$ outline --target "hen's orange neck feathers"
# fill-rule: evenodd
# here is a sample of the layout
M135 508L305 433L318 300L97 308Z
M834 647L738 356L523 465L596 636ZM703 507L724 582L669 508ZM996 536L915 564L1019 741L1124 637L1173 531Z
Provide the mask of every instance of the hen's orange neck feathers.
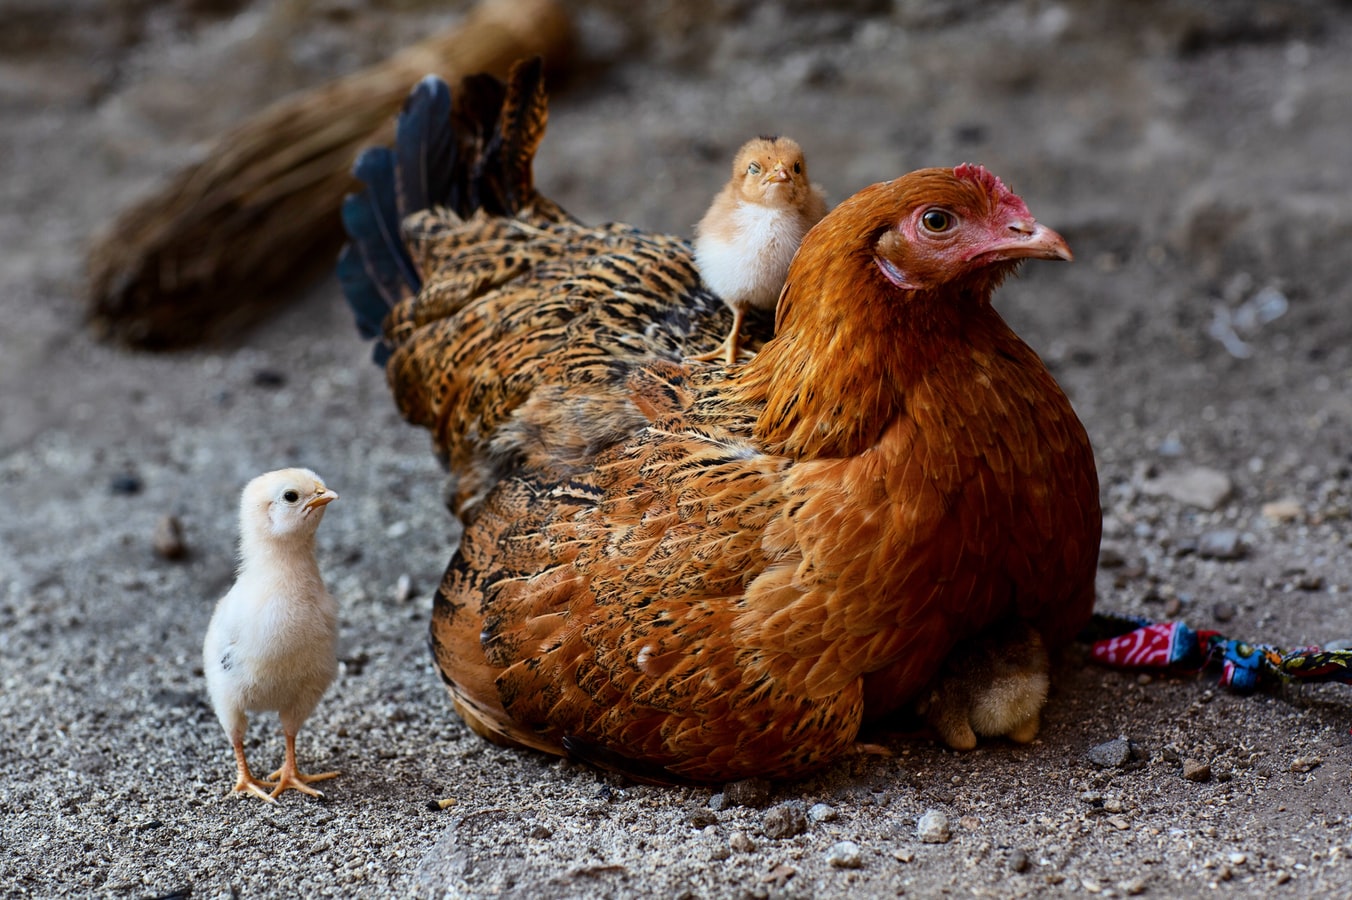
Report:
M1035 222L1023 202L983 168L963 165L953 169L926 169L861 191L828 214L806 237L791 267L776 315L776 335L737 376L739 393L765 402L755 430L770 452L797 458L837 457L863 453L904 410L909 389L956 350L1006 329L989 305L994 288L1026 258L1070 259L1070 252L1059 235Z

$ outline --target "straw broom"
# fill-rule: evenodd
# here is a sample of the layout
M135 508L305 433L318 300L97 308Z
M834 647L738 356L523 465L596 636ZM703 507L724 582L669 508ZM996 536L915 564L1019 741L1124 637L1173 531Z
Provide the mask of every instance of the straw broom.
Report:
M393 140L393 117L413 84L426 73L437 73L451 83L477 71L503 75L516 59L539 54L556 63L568 52L572 31L568 15L555 0L485 0L458 26L411 47L380 64L280 100L222 136L202 161L177 173L163 188L122 213L92 244L88 259L90 324L99 335L145 349L183 347L257 317L331 265L343 239L339 210L344 195L356 187L349 170L361 148Z

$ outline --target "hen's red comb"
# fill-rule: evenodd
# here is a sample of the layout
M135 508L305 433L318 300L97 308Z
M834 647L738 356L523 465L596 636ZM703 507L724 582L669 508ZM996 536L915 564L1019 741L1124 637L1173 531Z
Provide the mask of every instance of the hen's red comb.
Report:
M983 166L975 164L963 163L954 168L953 173L956 178L969 181L984 188L990 193L1003 194L1011 193L999 178L990 172Z

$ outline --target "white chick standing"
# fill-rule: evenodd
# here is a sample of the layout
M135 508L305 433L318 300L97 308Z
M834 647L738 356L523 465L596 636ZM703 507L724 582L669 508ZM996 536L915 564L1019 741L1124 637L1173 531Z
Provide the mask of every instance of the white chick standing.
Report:
M713 351L691 358L706 361L722 357L729 366L738 359L742 324L749 308L772 309L777 304L791 261L806 233L826 214L827 206L823 190L809 181L803 153L798 143L786 137L759 137L745 143L734 158L731 179L717 195L695 230L695 262L704 281L734 312L733 326L722 344Z
M299 467L266 473L252 480L242 492L240 508L240 564L235 584L217 605L206 634L203 648L205 676L212 705L233 746L238 772L234 791L248 792L271 802L288 788L321 797L308 783L335 777L339 772L306 775L297 770L294 738L337 673L337 604L325 587L314 553L314 535L328 504L339 497L313 472ZM285 737L285 764L265 782L253 777L245 757L243 742L247 726L246 712L278 711Z

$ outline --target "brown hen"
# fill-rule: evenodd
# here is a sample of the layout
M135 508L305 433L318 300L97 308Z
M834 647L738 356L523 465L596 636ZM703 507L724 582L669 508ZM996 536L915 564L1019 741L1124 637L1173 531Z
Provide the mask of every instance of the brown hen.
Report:
M453 104L443 83L420 83L401 114L396 149L367 151L357 170L370 187L344 208L350 240L339 271L363 332L374 337L398 405L410 422L426 427L458 482L451 504L465 531L435 596L430 643L461 716L488 739L576 757L646 779L719 781L749 776L794 777L822 766L852 746L862 725L921 699L955 645L1009 625L1020 642L1027 623L1053 648L1069 639L1090 617L1101 522L1094 459L1083 426L1046 368L991 307L993 289L1026 258L1070 259L1061 237L1035 222L1022 201L982 168L926 169L864 189L831 212L806 236L789 272L770 338L765 322L748 319L746 340L763 346L745 366L684 361L717 346L731 324L728 309L699 281L688 242L619 225L584 226L534 191L530 165L547 117L538 62L519 64L506 86L481 78L464 83Z

